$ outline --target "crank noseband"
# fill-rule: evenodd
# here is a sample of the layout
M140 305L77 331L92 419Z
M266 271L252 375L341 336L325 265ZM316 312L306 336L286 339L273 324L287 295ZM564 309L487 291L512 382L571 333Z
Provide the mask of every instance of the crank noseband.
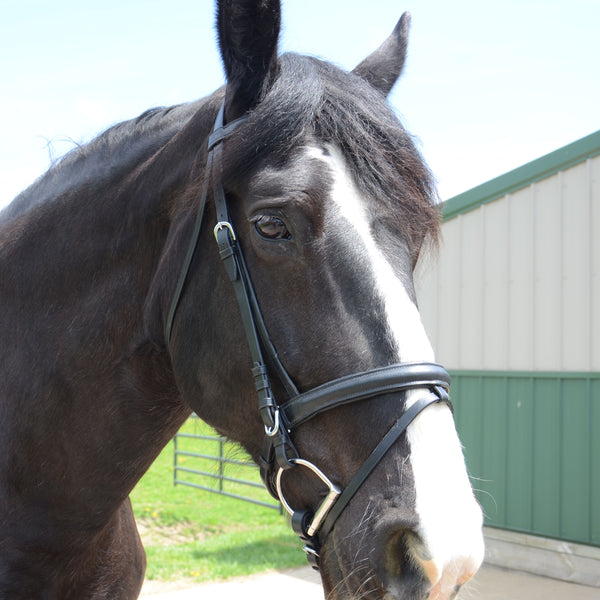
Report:
M415 389L424 389L423 395L410 405L385 435L342 491L333 483L313 464L299 458L287 458L287 463L281 464L281 458L270 449L272 444L267 439L261 459L261 473L266 486L274 496L279 498L287 512L291 515L293 528L305 543L305 550L312 565L318 565L318 552L344 509L388 451L418 415L430 405L441 402L450 405L448 394L450 377L441 366L431 363L402 363L347 376L331 381L287 401L279 407L279 421L288 424L288 433L318 414L342 405L377 397L389 393L397 393ZM289 462L293 466L299 465L312 471L329 489L325 499L313 514L306 511L294 511L285 499L282 488L283 473L290 468ZM272 482L275 469L277 469L275 490Z
M429 363L404 363L387 366L333 380L301 394L281 362L270 339L234 229L229 218L225 192L214 164L220 165L223 141L248 118L242 117L224 126L224 104L219 111L208 145L208 158L200 201L191 241L178 281L167 319L165 340L170 341L174 318L198 241L211 179L217 219L214 234L225 269L233 285L253 364L252 372L258 397L258 409L265 428L265 437L259 463L262 479L269 492L280 501L291 517L294 530L304 542L309 562L318 569L319 551L339 516L363 483L388 451L417 416L430 405L441 402L450 405L448 395L450 376L440 365ZM317 415L340 406L392 393L423 389L423 394L409 406L370 454L343 491L314 464L300 457L290 437L294 430ZM283 494L283 479L288 471L300 468L310 471L328 488L326 497L314 512L293 509ZM281 404L276 403L271 387L267 364L283 385L289 399Z

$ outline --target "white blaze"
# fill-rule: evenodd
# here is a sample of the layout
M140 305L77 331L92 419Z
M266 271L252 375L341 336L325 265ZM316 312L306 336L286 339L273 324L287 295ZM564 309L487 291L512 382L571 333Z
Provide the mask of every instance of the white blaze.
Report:
M416 508L420 523L418 532L434 559L423 565L434 586L430 600L440 600L450 597L456 584L462 584L476 572L483 558L482 513L475 500L467 474L461 447L449 408L435 404L422 412L408 428L407 437L411 449L410 459L416 490ZM373 237L365 202L347 169L343 156L337 148L328 146L329 156L316 148L309 148L310 155L326 162L332 171L334 182L331 195L339 215L345 220L363 246L369 261L378 292L384 303L389 327L398 348L398 362L434 362L434 353L423 326L418 310ZM427 393L427 389L415 389L408 393L407 407Z

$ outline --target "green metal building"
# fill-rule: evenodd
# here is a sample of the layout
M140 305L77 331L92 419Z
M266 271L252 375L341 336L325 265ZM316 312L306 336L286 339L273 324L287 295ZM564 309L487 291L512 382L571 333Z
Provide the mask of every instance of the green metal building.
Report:
M416 276L421 314L439 360L453 375L452 393L459 433L464 446L467 464L485 514L489 561L600 586L600 131L445 202L440 253L423 261Z

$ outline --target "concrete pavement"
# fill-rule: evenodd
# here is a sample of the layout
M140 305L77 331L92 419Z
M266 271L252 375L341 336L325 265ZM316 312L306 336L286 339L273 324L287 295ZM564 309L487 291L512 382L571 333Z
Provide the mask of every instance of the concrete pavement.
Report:
M251 577L235 579L220 583L211 583L180 588L176 584L170 585L146 581L140 597L145 600L209 600L213 598L220 600L260 600L283 597L287 600L323 600L323 593L318 574L307 566L302 568L270 573ZM517 571L507 570L485 565L470 583L466 585L459 595L459 600L600 600L600 588L589 587L533 575Z

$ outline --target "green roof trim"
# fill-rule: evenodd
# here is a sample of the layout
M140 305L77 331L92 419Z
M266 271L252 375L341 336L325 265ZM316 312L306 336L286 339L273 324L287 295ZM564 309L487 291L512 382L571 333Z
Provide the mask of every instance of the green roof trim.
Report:
M600 130L585 137L478 186L445 201L442 205L443 220L447 221L457 216L536 182L600 154Z

